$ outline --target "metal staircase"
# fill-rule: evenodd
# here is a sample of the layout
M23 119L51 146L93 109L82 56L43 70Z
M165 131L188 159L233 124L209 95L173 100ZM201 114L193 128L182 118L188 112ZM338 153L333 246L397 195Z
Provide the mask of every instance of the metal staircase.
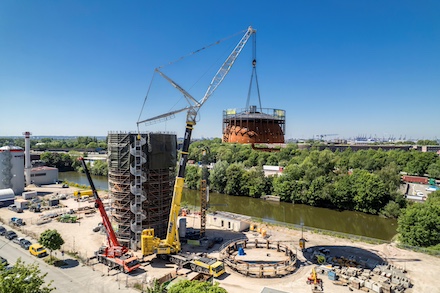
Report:
M147 199L144 195L144 190L143 186L146 181L146 177L143 170L144 166L147 162L146 154L142 151L143 147L146 143L146 139L141 136L137 136L134 141L130 147L130 153L134 159L130 167L130 172L134 178L130 186L130 191L134 196L133 200L130 203L130 209L134 216L131 222L131 230L134 234L135 237L132 237L131 242L131 249L136 250L140 247L141 236L142 228L142 222L146 217L142 209L142 203Z

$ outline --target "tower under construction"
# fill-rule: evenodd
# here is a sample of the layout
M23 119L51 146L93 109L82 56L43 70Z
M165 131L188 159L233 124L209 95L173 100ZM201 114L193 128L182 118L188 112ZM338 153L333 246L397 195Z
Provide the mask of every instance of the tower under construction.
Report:
M118 239L120 243L134 250L139 249L142 229L154 228L155 234L161 238L165 237L167 228L172 198L177 152L177 145L176 134L150 133L110 132L108 136L108 151L109 169L108 176L112 213L111 217Z

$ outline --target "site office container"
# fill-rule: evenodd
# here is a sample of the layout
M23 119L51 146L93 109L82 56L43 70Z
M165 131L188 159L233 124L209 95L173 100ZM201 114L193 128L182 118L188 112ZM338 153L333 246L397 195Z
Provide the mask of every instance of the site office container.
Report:
M415 183L424 184L428 184L428 178L424 177L416 176L403 175L405 176L402 176L402 180L409 183Z

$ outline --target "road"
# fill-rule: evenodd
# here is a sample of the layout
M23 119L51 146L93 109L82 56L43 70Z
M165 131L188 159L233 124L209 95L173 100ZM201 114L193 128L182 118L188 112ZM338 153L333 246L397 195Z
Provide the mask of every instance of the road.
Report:
M41 259L36 258L23 249L18 245L8 240L0 235L0 256L5 257L12 266L18 258L28 264L37 263L42 273L48 273L45 279L46 284L53 280L52 286L57 288L52 292L61 292L66 293L73 292L90 292L105 293L120 292L139 293L139 291L125 287L125 275L116 273L114 271L110 272L110 276L107 276L107 271L101 270L94 270L88 266L83 266L75 260L70 258L66 255L64 256L69 265L67 268L58 268L47 264ZM62 258L58 251L57 257Z

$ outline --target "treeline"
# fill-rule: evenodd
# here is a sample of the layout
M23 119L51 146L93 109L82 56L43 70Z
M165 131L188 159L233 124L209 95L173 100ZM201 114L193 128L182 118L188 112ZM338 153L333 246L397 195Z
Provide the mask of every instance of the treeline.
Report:
M400 189L400 172L416 175L428 174L434 178L440 178L440 160L437 154L414 151L406 151L394 150L385 152L381 150L363 150L355 152L349 149L342 152L320 151L312 149L308 150L301 150L294 144L289 144L278 152L271 153L254 150L249 145L229 144L222 144L219 139L193 142L190 147L189 159L199 162L216 163L209 175L211 189L231 195L242 195L256 197L269 194L278 195L284 201L343 210L351 210L374 214L379 214L389 217L397 217L401 208L405 207L406 202ZM188 166L186 180L188 188L198 188L202 170L195 166ZM264 177L262 165L284 166L283 176L273 177ZM207 150L206 155L202 154Z
M63 149L80 150L84 149L105 150L107 149L107 143L105 139L99 140L97 137L82 136L74 138L65 138L61 139L55 138L44 138L38 139L30 138L30 145L32 150L37 150L42 151L50 149ZM0 146L12 145L17 146L24 148L25 146L25 142L24 138L0 138Z
M77 171L83 173L82 163L77 159L80 157L87 157L86 153L81 154L80 152L75 151L71 151L67 153L45 152L41 154L40 159L47 166L55 167L59 169L59 171ZM95 161L92 166L89 162L88 164L89 170L92 175L108 176L108 165L106 161Z

